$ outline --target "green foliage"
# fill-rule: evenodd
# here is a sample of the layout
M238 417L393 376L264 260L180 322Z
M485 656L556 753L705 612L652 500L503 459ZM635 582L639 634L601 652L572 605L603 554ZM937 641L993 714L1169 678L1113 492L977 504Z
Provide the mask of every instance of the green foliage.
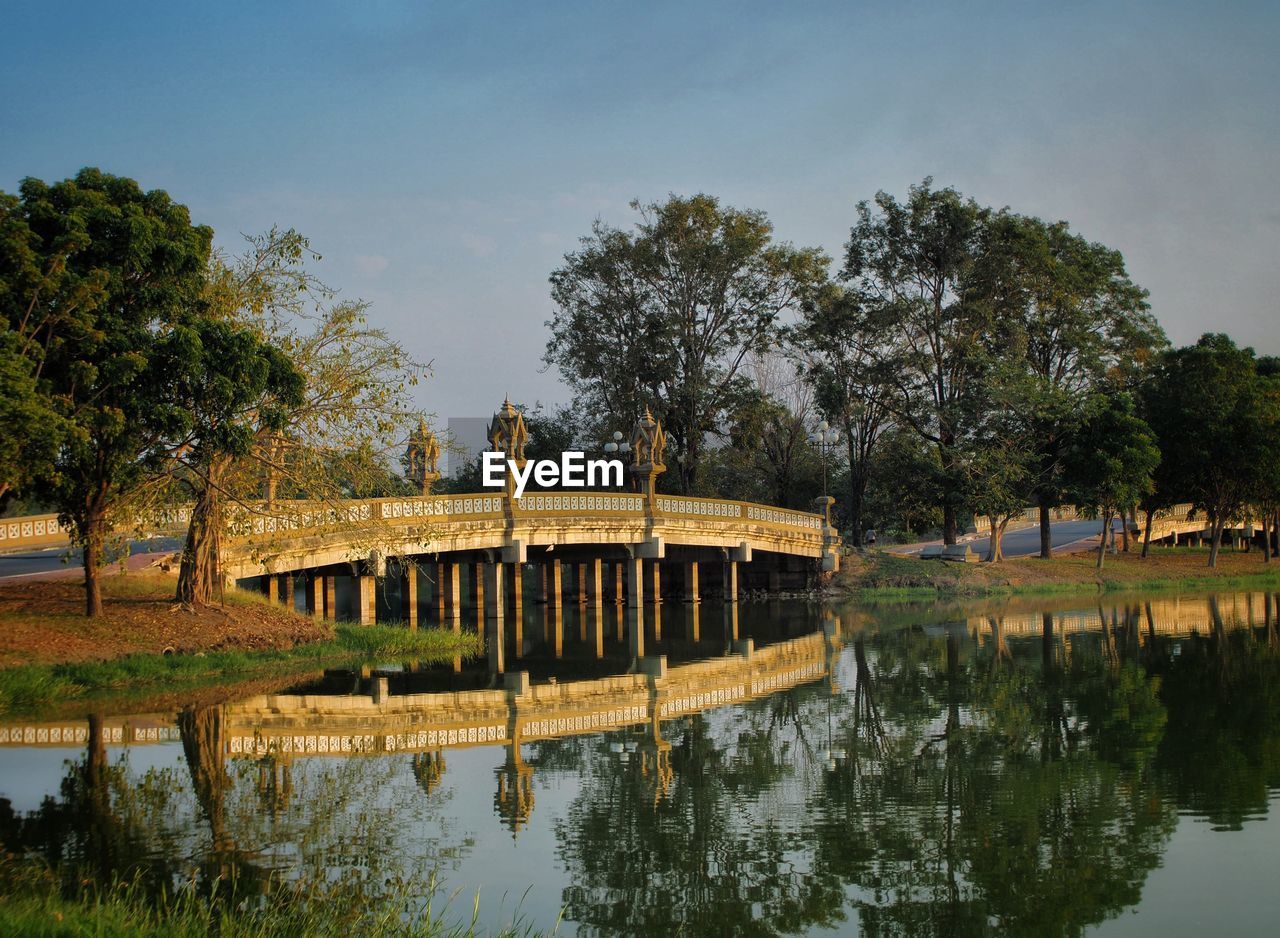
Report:
M1224 525L1242 515L1247 504L1272 499L1280 473L1280 384L1266 365L1261 375L1253 349L1239 347L1224 334L1206 334L1193 346L1173 350L1162 357L1143 392L1143 409L1156 434L1163 457L1157 480L1161 488L1160 504L1189 500L1207 513L1213 529L1210 565L1214 564Z
M779 316L799 303L826 278L827 258L817 249L800 249L772 242L772 226L762 212L723 207L711 196L699 195L650 204L631 203L640 216L633 235L598 221L578 252L565 256L565 264L551 274L552 296L557 306L546 354L578 394L580 408L605 424L628 430L648 406L669 434L669 454L681 492L694 491L701 466L704 435L716 430L723 414L743 388L739 369L749 352L763 350L773 341Z

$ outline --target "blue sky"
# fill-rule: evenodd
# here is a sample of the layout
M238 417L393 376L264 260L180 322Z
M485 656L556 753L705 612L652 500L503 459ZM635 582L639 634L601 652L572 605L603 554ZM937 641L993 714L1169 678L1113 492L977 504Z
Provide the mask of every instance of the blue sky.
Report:
M1237 3L597 3L6 3L1 8L0 189L13 190L26 174L58 180L90 164L168 191L233 249L240 235L278 224L303 231L324 256L318 272L329 282L373 303L373 317L436 367L419 400L442 418L492 412L505 393L525 401L566 399L556 375L540 370L550 305L546 277L598 217L622 226L632 221L628 201L707 191L734 205L768 211L779 238L840 254L858 201L931 176L983 202L1069 222L1087 236L1121 249L1175 342L1222 329L1265 352L1280 353L1280 159L1280 5Z

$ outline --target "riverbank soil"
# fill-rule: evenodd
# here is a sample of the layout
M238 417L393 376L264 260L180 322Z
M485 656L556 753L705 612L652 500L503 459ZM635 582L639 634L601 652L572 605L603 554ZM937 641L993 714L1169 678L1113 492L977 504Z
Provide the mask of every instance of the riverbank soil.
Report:
M84 617L84 583L63 579L0 584L0 669L22 665L107 660L138 653L160 654L170 649L178 653L218 650L254 650L283 649L334 637L330 626L250 593L228 591L225 605L186 611L173 603L175 577L161 573L145 572L103 578L105 614L95 620Z
M1096 552L1055 555L1052 559L1018 558L995 563L962 563L906 557L875 550L842 558L842 568L830 586L834 594L914 592L931 590L942 594L975 595L1027 592L1089 591L1181 587L1211 588L1216 584L1235 585L1237 581L1280 579L1280 560L1264 563L1261 550L1220 552L1216 569L1207 567L1208 548L1153 547L1148 558L1141 558L1140 549L1106 555L1104 570L1096 570Z

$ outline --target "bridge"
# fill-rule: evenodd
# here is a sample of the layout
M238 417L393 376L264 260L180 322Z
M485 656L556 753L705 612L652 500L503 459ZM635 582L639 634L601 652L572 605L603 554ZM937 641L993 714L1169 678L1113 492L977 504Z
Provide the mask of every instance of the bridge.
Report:
M489 617L520 616L530 572L540 572L535 600L560 606L570 581L579 602L624 602L632 608L670 598L699 603L705 586L731 604L747 589L809 589L820 573L838 570L841 542L830 518L831 498L818 499L814 513L738 501L659 494L656 487L667 440L659 422L646 412L620 450L631 456L632 490L516 492L515 473L526 465L524 416L506 401L489 427L491 449L503 455L507 468L503 486L476 494L431 495L440 447L424 425L411 439L406 456L410 478L422 493L418 496L317 502L273 500L233 507L220 543L220 563L226 580L261 588L272 598L296 605L300 586L307 612L369 624L388 617L417 627L426 597L440 622L460 619L464 594ZM0 551L62 546L70 541L54 515L0 521ZM129 525L153 533L181 534L189 520L190 508L178 507Z

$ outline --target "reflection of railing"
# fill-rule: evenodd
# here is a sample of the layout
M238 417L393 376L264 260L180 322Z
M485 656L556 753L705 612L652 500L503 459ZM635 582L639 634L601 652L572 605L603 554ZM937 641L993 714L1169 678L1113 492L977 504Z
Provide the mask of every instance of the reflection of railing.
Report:
M1139 602L1126 609L1111 609L1104 612L1095 608L1052 613L1053 630L1061 634L1102 631L1124 623L1126 614L1138 616L1138 627L1141 632L1168 635L1206 634L1216 627L1215 616L1228 628L1260 626L1266 622L1265 609L1269 597L1266 593L1225 595L1211 599L1204 597L1177 597ZM991 635L993 622L1004 635L1041 634L1044 628L1044 613L998 614L988 616L976 616L968 620L969 630L981 637Z
M521 695L498 690L387 696L266 696L223 707L226 752L233 757L255 757L271 753L297 756L346 755L433 750L504 743L564 737L643 724L657 719L669 719L733 704L819 679L827 674L826 638L821 631L757 650L673 666L661 678L631 673L593 680L534 686ZM84 746L88 739L88 721L59 721L0 726L0 746ZM132 745L172 742L180 737L172 718L149 716L104 721L105 742Z

